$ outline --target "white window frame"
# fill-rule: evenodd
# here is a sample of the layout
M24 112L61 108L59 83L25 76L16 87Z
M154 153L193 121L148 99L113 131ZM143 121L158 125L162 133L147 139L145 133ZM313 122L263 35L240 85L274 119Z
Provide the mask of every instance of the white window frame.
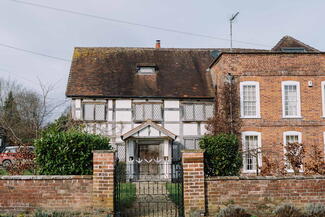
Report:
M300 87L300 82L296 81L282 81L282 117L285 118L301 118L301 104ZM295 85L297 88L297 115L285 115L285 86L287 86L288 85Z
M298 136L298 143L302 143L302 133L297 131L287 131L283 133L283 143L284 147L283 145L284 153L284 161L285 165L288 163L286 158L285 155L286 151L285 147L287 144L286 137L289 136ZM292 172L290 173L294 172L293 169L287 169L286 168L287 172ZM302 172L303 170L304 169L299 170Z
M323 150L323 154L324 160L325 162L325 132L323 132L323 146L324 144Z
M242 81L244 82L240 82L240 100L241 114L241 118L261 118L260 113L260 89L259 82L255 81ZM245 85L249 85L253 86L253 84L256 88L256 115L249 115L251 116L244 115L244 107L243 103L244 99L243 90L244 90L244 86L247 86Z
M248 170L246 169L245 156L245 151L244 147L245 143L245 137L248 136L257 136L258 138L258 148L260 149L262 148L261 133L262 132L250 131L246 131L242 132L242 145L243 155L242 153L243 161L243 173L256 173L256 172L258 168L252 169L253 170ZM260 152L258 155L258 161L259 167L262 167L262 155ZM260 172L260 169L259 170Z
M325 81L322 81L321 84L321 89L322 103L322 117L325 117L325 92L324 94L325 90Z

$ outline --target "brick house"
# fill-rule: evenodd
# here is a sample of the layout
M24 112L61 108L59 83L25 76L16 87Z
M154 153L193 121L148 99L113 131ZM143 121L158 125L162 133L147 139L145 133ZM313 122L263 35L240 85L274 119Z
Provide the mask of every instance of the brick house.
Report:
M120 160L129 161L140 159L171 162L180 158L180 149L198 149L198 139L206 133L207 118L212 118L215 88L222 88L224 76L230 73L239 81L242 103L241 109L243 122L242 133L245 148L256 145L277 151L283 156L283 146L273 145L297 140L307 144L318 143L323 149L325 128L323 117L325 117L324 93L325 89L325 54L288 36L282 39L272 50L240 49L208 49L160 48L159 40L154 48L75 48L66 94L71 100L72 118L84 121L88 132L106 135L111 138L111 144L117 149ZM244 172L254 172L254 159L244 155Z
M223 87L225 76L231 74L237 82L240 96L240 114L242 121L242 129L241 127L243 148L248 149L259 147L267 153L278 153L274 156L283 162L284 156L284 149L283 144L290 142L300 142L305 144L307 152L311 145L316 144L322 152L324 150L325 132L325 54L286 35L270 52L225 52L219 55L210 66L214 86L220 89ZM244 163L243 172L248 173L256 173L256 158L248 154L244 155ZM259 156L259 166L262 162L261 156Z

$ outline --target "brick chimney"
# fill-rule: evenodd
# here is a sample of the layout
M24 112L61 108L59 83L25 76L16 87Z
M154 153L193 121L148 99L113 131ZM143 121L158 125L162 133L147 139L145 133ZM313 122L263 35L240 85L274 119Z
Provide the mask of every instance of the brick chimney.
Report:
M160 44L160 40L156 40L155 48L161 48Z

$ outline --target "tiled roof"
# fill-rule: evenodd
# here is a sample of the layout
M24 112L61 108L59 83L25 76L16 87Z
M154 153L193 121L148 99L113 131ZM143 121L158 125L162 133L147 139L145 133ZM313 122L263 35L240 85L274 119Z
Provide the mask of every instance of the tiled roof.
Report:
M308 52L318 52L320 51L316 49L290 36L284 36L272 49L272 51L282 51L282 48L306 48L304 49Z
M206 70L214 58L215 51L230 51L227 49L207 49L167 48L113 48L75 48L73 59L66 92L67 97L154 97L177 98L206 98L213 97L213 92L209 74ZM138 75L136 72L137 66L145 65L150 63L157 67L157 73L154 75ZM234 52L243 51L250 52L256 49L233 49Z

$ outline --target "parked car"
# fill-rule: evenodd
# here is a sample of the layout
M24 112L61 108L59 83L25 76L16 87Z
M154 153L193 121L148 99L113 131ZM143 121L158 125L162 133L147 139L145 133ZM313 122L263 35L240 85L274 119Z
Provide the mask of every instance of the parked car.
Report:
M27 148L28 150L32 152L34 151L34 147L32 146L7 146L0 155L0 162L3 167L7 167L11 165L15 160L17 158L17 154L19 150L19 149L23 148Z

